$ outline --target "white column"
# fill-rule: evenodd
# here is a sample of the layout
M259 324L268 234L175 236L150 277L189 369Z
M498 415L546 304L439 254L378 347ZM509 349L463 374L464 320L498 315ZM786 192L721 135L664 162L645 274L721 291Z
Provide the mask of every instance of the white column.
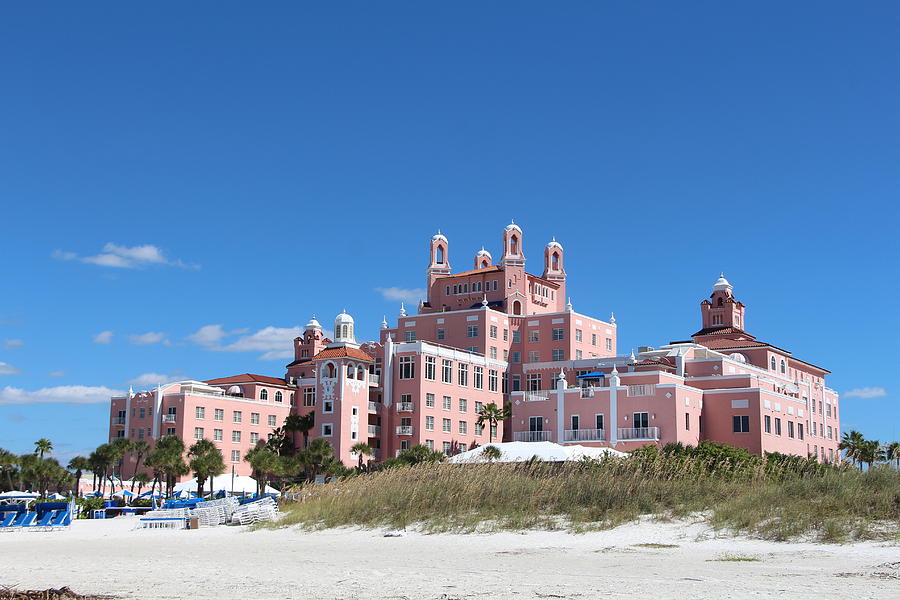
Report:
M621 380L620 379L617 370L614 365L610 379L610 422L606 424L609 429L609 439L610 445L614 447L617 443L617 427L618 423L617 416L617 390Z
M384 345L384 353L382 370L383 404L386 408L392 406L393 363L393 359L395 348L391 335L389 333Z
M567 384L564 371L561 369L558 375L556 384L557 406L556 443L562 444L564 440L565 408L565 392Z
M157 440L160 436L160 431L162 416L161 412L162 396L161 385L158 385L155 391L154 400L154 415L152 431L152 438Z

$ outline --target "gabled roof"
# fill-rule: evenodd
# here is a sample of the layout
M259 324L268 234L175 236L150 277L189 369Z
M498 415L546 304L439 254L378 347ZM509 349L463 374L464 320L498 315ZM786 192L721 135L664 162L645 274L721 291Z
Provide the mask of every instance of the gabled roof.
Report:
M294 361L285 366L288 367L295 366L299 364L306 363L310 362L311 359L307 358L303 358Z
M365 361L374 362L374 358L365 352L359 349L345 346L340 346L342 347L328 348L321 351L313 357L313 360L332 358L352 358Z
M273 377L255 374L246 373L227 377L208 380L203 382L212 385L217 385L233 383L263 383L273 385L287 386L287 382L282 378Z
M702 329L692 335L692 337L708 335L739 335L751 340L755 339L756 337L739 328L728 326L715 326Z
M714 350L765 347L771 346L765 343L754 340L714 339L716 340L712 340L697 342L708 348Z

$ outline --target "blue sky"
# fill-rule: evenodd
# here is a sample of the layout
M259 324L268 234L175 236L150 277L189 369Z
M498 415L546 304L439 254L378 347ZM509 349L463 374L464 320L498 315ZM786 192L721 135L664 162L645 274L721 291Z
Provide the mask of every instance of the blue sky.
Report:
M699 328L699 304L722 269L747 307L747 328L755 335L833 371L828 384L844 393L842 421L872 437L899 439L896 393L897 198L900 191L900 94L897 3L520 2L156 3L149 5L45 3L0 6L0 273L0 446L23 453L39 436L51 437L63 459L96 446L107 436L107 393L169 377L209 378L247 371L281 376L291 331L315 312L326 325L345 306L356 318L359 332L373 338L383 314L395 319L400 302L385 290L423 287L427 240L438 227L450 238L450 261L456 269L466 269L482 244L496 253L502 228L512 217L523 227L530 270L540 271L543 245L554 235L565 245L570 290L576 311L618 318L621 349L682 339Z

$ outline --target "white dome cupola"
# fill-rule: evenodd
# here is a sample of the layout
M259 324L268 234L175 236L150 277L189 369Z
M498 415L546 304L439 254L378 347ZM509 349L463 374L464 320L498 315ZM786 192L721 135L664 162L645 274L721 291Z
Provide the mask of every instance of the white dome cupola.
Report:
M335 318L334 325L334 344L357 345L354 334L354 319L344 310Z
M305 330L308 331L314 330L321 331L322 327L318 321L315 315L313 315L310 320L305 326Z
M730 291L734 288L725 277L723 271L712 287L713 291Z
M439 228L436 234L431 237L432 241L442 241L447 242L448 240L441 232Z

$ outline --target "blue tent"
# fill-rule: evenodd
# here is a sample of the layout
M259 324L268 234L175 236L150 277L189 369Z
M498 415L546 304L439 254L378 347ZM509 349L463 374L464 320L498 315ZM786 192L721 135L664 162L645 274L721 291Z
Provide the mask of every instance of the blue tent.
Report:
M601 372L597 371L588 373L576 376L580 379L593 378L604 378L605 374Z

